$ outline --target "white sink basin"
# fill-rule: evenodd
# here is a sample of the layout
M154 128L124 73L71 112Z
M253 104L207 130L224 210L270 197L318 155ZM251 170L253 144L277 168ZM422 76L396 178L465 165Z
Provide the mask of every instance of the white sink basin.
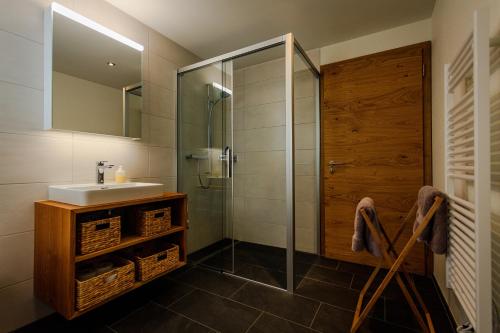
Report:
M82 206L99 204L145 198L157 196L163 194L163 184L131 182L120 184L115 183L103 184L82 184L60 185L49 186L49 200Z

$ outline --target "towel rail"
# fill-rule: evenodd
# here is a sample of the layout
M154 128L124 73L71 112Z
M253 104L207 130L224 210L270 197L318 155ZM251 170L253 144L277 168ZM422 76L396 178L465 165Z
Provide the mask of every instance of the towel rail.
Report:
M463 112L457 113L456 115L452 116L449 117L448 123L451 128L456 125L456 124L466 120L469 118L473 117L473 104L471 104L466 108L462 108Z
M473 118L472 118L452 127L448 125L449 130L449 134L452 134L460 130L467 129L467 127L472 126L473 124Z
M461 205L470 209L470 210L474 210L475 209L475 205L471 202L464 199L458 197L454 195L449 194L450 199L451 199L457 203Z
M462 275L464 280L467 280L473 287L475 284L475 277L471 274L469 270L470 270L469 266L464 262L460 260L457 260L455 252L454 254L450 254L449 259L451 264L455 271Z
M463 225L472 230L475 232L475 227L473 222L472 222L462 215L455 211L451 211L450 214L462 223Z
M474 176L472 175L458 174L450 173L448 176L451 178L453 178L465 180L472 181L474 180Z
M474 293L473 293L475 281L469 277L466 277L465 273L467 268L461 264L460 260L457 260L454 255L451 258L452 264L456 265L457 268L460 268L455 271L460 278L465 288L464 288L467 292L467 296L469 297L471 301L474 299Z
M452 149L454 149L458 147L466 146L470 145L474 143L474 139L473 137L471 138L467 138L469 139L462 140L458 142L452 142L449 144L449 148Z
M474 129L472 128L467 130L466 130L462 132L452 135L450 135L450 140L456 140L462 138L467 137L474 134Z
M473 101L473 91L471 90L465 94L460 99L449 111L448 114L448 118L450 119L461 113L464 109L468 108L469 104L473 106L474 99Z
M474 172L474 167L472 166L449 166L448 169L449 170L461 171L470 172Z
M466 209L463 207L452 201L450 204L451 209L456 211L473 221L475 220L475 213L471 212L471 211Z
M470 34L467 39L462 46L456 57L452 62L450 65L450 72L456 71L455 70L455 69L460 63L463 60L464 56L468 49L472 49L473 36Z
M445 117L445 189L450 198L449 207L449 246L446 264L447 286L453 289L469 320L477 332L492 332L491 302L491 235L490 212L490 189L500 176L490 175L490 158L500 156L498 152L490 156L490 150L494 150L500 144L500 140L491 142L491 134L496 138L500 133L495 126L500 126L500 110L500 95L490 102L489 92L490 56L492 66L500 66L500 51L490 49L489 40L489 13L487 8L481 8L474 13L473 30L450 65L445 65L444 85ZM464 192L468 194L469 201L458 197ZM494 116L490 112L490 106Z
M456 218L457 217L452 216L451 218L452 222L454 222L452 226L449 227L457 228L463 233L464 233L467 238L470 239L471 242L474 242L476 237L475 238L475 234L474 229L469 228L468 226L464 225L464 223ZM475 247L473 245L472 247L473 251Z
M457 149L453 151L448 151L448 155L451 156L467 154L474 153L474 148L472 147L467 147L469 148Z
M468 246L470 251L474 251L475 247L474 241L474 237L472 237L468 234L465 234L456 224L457 221L452 219L455 224L450 225L450 229L451 233L455 233L459 238L461 238L464 243Z
M472 306L468 300L466 300L465 294L463 290L462 286L457 283L455 275L451 272L450 277L453 289L457 290L459 292L456 292L456 296L464 308L464 310L466 313L468 318L471 322L474 326L476 322L476 312L475 307Z

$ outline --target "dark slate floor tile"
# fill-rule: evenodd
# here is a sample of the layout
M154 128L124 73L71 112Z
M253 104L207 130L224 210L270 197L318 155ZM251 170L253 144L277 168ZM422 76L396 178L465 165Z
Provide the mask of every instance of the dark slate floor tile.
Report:
M73 332L78 333L112 333L112 331L105 326L101 326L95 323L78 321L76 322L67 321L61 316L57 314L53 314L46 317L19 329L14 331L14 333L38 333L42 332L61 333Z
M222 271L223 270L227 272L233 272L233 260L232 251L223 251L212 256L200 262L199 265ZM241 258L236 257L234 260L234 271L242 269L249 264L241 260Z
M308 278L330 283L343 287L349 288L351 284L353 277L352 273L343 272L324 267L314 265L310 267L305 275Z
M419 325L411 310L410 306L408 304L405 300L395 301L391 299L386 299L386 320L393 323L401 325L407 327L418 329Z
M389 298L396 300L403 300L404 296L396 280L396 277L394 276L389 283L385 289L382 295ZM354 275L351 286L351 288L360 291L365 285L368 280L370 275L366 274L359 273ZM385 277L388 272L384 270L379 272L376 277L367 293L374 293L381 283ZM401 275L402 279L405 280L404 276ZM408 285L405 281L405 284L408 288Z
M357 303L359 293L351 289L337 286L331 284L313 280L305 278L296 290L296 293L300 295L323 302L350 310L354 310Z
M270 246L253 243L245 242L237 242L235 248L238 249L248 251L248 252L259 253L266 255L269 255L281 257L286 257L286 249L284 248Z
M192 253L188 255L188 261L193 262L198 262L196 261L202 260L206 257L212 255L217 252L225 249L231 246L232 244L232 240L228 239L224 239L220 241L210 245L204 248Z
M349 332L352 324L352 320L354 315L354 311L349 311L325 304L321 304L321 306L312 325L313 329L326 333L344 333ZM392 325L382 321L370 318L367 318L364 322L358 333L403 333L416 332Z
M159 304L164 306L168 306L180 298L184 296L188 293L194 290L193 288L184 284L179 283L173 280L165 280L164 283L159 284L155 285L155 291L152 297L152 300Z
M295 253L295 257L296 263L301 263L305 264L316 265L330 268L335 269L337 269L339 263L338 261L334 259L330 259L319 255L303 252L298 251Z
M235 274L251 280L267 284L273 286L282 288L286 288L286 274L281 271L274 270L260 266L252 265L247 265L235 273Z
M204 332L212 332L212 330L195 322L164 308L152 303L150 303L143 308L133 313L121 321L112 326L112 329L120 333L135 333L176 332L189 332L193 333Z
M314 331L306 327L299 325L276 316L265 313L263 313L259 318L255 324L250 328L249 333L267 333L271 332L288 333L310 333L314 332Z
M273 314L306 326L310 324L319 305L319 302L311 300L279 290L252 283L248 283L237 292L232 298L237 301Z
M149 303L151 295L151 286L147 285L143 288L135 290L116 299L72 321L76 325L86 325L89 323L93 323L93 325L110 325L121 319L138 309Z
M337 269L340 271L347 272L355 274L364 274L364 275L368 274L368 275L372 272L373 268L373 267L368 266L359 264L346 262L342 261L339 261L339 264Z
M191 285L201 289L227 297L234 293L239 288L245 283L245 281L207 269L196 267L176 277L176 281Z
M241 332L245 332L255 320L259 316L260 312L244 305L200 290L196 290L169 307L174 311L203 324L213 328L218 331L234 333Z

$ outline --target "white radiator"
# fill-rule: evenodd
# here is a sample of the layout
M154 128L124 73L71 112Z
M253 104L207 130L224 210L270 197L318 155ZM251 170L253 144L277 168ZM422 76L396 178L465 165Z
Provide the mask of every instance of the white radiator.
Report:
M451 64L445 65L445 162L445 187L450 199L449 246L447 258L447 286L453 289L468 318L477 332L488 333L492 331L491 245L490 200L490 104L489 96L490 59L489 38L489 13L486 8L474 12L474 26L473 31Z

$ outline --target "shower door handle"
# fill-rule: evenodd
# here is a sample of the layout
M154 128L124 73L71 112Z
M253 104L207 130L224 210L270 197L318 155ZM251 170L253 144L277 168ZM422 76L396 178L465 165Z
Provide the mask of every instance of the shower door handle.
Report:
M227 178L232 178L232 166L233 162L232 149L228 146L227 145L224 151L224 159L226 163L226 167L227 171L226 176L227 174Z

